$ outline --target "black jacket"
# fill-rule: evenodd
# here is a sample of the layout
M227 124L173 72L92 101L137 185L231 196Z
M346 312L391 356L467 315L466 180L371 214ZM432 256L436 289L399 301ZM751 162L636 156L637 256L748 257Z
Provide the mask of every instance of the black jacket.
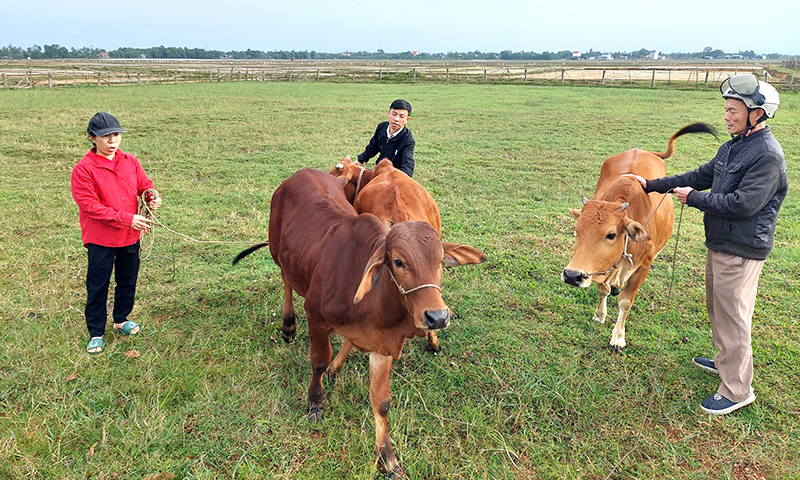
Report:
M710 249L750 259L765 260L773 246L777 215L788 189L787 168L783 151L768 126L745 137L739 136L723 144L713 159L695 170L684 174L647 181L646 191L664 193L675 187L688 186L694 189L687 197L687 205L697 208L704 212L705 245Z
M387 158L391 160L394 167L402 171L411 177L414 169L414 161L413 154L415 145L415 141L409 129L405 127L393 139L388 139L387 129L390 122L381 122L377 127L373 136L363 152L357 156L359 162L363 164L379 153L378 161Z

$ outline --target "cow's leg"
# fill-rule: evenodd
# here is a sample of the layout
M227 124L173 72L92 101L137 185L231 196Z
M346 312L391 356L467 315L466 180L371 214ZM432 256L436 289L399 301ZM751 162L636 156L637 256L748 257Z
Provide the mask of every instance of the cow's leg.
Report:
M285 292L285 300L282 318L283 323L281 329L282 336L285 342L290 342L294 339L296 331L296 317L292 299L292 290L285 276L282 271L282 276Z
M649 270L650 264L648 263L642 265L628 280L627 284L620 294L618 303L619 309L618 317L611 336L610 345L613 350L618 350L626 347L625 334L625 327L626 319L635 299L638 289L643 282Z
M310 342L309 348L312 371L312 375L308 391L308 419L312 422L317 422L321 421L323 412L324 392L322 384L322 376L328 367L331 361L331 355L330 332L309 329Z
M431 331L427 333L427 342L426 349L435 352L440 350L440 343L436 332Z
M348 357L354 348L351 342L345 339L340 350L326 370L325 375L330 379L334 379L338 373L339 373L346 362Z
M596 309L594 313L593 320L598 322L602 324L605 322L607 315L607 299L611 291L610 286L606 283L597 283L598 297L598 303Z
M370 355L370 401L374 416L376 439L376 450L378 457L378 468L383 471L392 473L400 477L405 477L405 472L400 466L393 449L388 431L388 413L391 402L389 389L392 360L392 356L384 356L372 351Z

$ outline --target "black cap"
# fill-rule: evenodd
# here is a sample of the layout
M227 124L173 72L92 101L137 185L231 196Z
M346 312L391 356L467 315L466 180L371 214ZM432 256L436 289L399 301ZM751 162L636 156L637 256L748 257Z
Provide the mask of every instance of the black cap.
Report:
M87 129L88 135L98 136L102 137L114 133L127 133L127 130L122 129L118 120L112 115L104 111L100 111L93 116L90 121Z
M406 101L402 99L398 99L391 103L390 109L401 110L407 110L409 115L411 114L412 108L410 104Z

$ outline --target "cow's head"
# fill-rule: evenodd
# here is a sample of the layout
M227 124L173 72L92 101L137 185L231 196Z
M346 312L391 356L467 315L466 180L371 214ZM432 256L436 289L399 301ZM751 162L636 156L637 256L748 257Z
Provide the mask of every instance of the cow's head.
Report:
M614 265L620 262L626 249L626 237L629 241L638 242L650 240L650 235L641 224L627 217L625 211L628 207L628 203L623 203L584 199L583 210L569 209L575 220L576 243L572 259L562 272L562 280L572 286L587 287L594 281L599 283L604 281L611 272Z
M416 328L425 331L437 330L446 327L450 321L450 310L442 299L441 288L442 262L452 266L483 263L488 258L481 251L470 246L440 241L438 233L426 222L413 221L399 223L393 226L382 243L378 247L368 262L354 298L353 303L359 303L365 295L380 284L400 300L411 315Z
M349 155L337 163L329 172L340 180L342 184L348 201L353 204L359 187L363 188L363 185L358 185L360 177L363 183L363 171L368 170L359 163L352 161Z

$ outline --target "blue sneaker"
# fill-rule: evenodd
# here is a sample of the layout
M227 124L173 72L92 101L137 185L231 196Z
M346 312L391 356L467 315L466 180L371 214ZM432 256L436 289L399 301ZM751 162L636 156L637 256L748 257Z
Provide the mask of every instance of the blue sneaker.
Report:
M737 403L730 400L718 393L713 394L701 402L701 409L708 414L717 415L723 415L732 412L753 402L756 398L755 394L751 393L747 399Z
M714 361L710 359L701 357L692 357L692 363L698 367L708 372L719 375L718 369L715 366Z

